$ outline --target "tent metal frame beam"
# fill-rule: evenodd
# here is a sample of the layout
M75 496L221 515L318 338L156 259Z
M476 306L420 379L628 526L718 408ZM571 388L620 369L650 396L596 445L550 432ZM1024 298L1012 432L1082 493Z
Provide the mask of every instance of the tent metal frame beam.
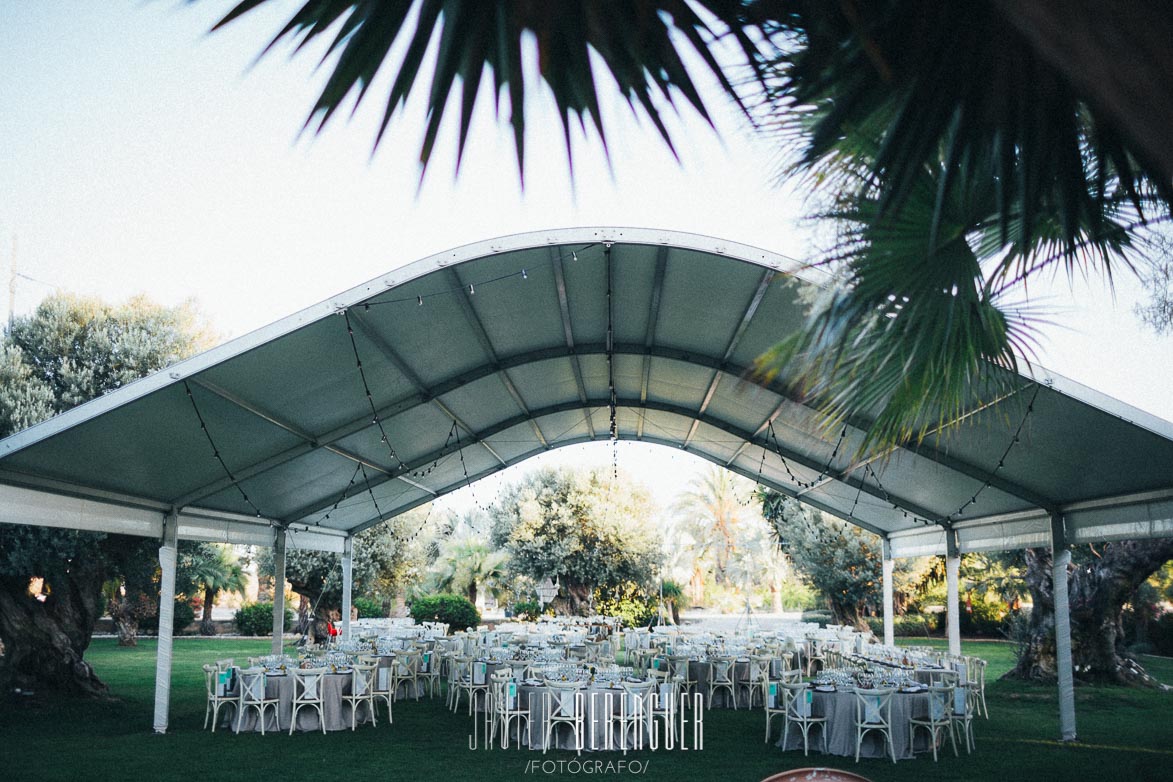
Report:
M521 353L462 373L378 410L379 418L384 421L421 405L427 404L454 390L507 369L559 358L569 358L575 364L581 355L606 355L606 343L594 343L573 348L545 348ZM744 377L749 368L726 364L723 368L717 360L675 349L619 343L615 345L615 355L639 355L648 360L655 358L674 360L708 367L738 377ZM942 465L983 484L990 477L988 472L934 449L922 447L908 452ZM245 480L313 450L313 444L300 444L254 465L249 465L236 471L238 481ZM319 436L314 441L324 447L370 427L370 415L364 415ZM755 438L779 415L787 403L811 409L797 400L778 382L764 383L751 380L756 385L781 397L783 401L755 432ZM996 477L989 481L992 487L1038 507L1051 507L1040 502L1046 499L1025 488ZM177 506L199 501L233 485L226 477L198 489L174 501ZM492 435L475 431L456 422L488 449L502 466L507 466L505 460L483 441ZM858 429L867 425L864 421L848 421L849 426ZM398 477L406 471L396 468L390 472ZM587 414L586 420L593 434L594 428ZM590 400L584 403L579 401L584 408L591 407ZM531 411L528 416L536 418L540 415ZM443 407L450 418L455 414Z
M747 441L752 434L733 424L708 414L698 416L694 410L675 404L656 402L641 403L635 399L616 399L616 407L623 409L644 409L676 415L689 420L693 419ZM892 494L884 492L862 480L846 476L841 480L848 486L885 502L890 502L911 513L927 518L935 518L937 514ZM400 468L405 471L413 470L459 450L464 446L449 445L425 455ZM307 518L334 504L332 498L297 510L288 515L292 521L305 523ZM524 423L526 417L519 415L499 422L482 430L482 436L488 438ZM806 469L820 472L824 467L809 457L782 447L782 456ZM581 409L580 402L558 404L532 411L530 415L541 417ZM587 409L609 409L610 399L588 400ZM369 481L372 489L394 476L382 476ZM754 443L750 443L771 453L776 451L769 443ZM510 459L506 466L517 462ZM438 493L442 494L447 490L439 489ZM736 465L730 465L728 469L735 469ZM787 492L792 496L795 489Z
M698 410L699 415L705 413L715 394L725 368L749 326L768 290L770 284L776 274L775 270L767 269L763 273L759 282L750 300L744 309L735 331L731 338L707 389ZM700 423L695 420L684 440L684 448L690 443Z
M427 402L433 403L459 427L468 432L476 440L476 432L459 417L434 394L430 394L426 385L395 349L356 312L350 312L351 320L358 325L360 331L380 352L408 381ZM486 449L500 462L504 462L500 456L491 448L485 444Z
M652 356L651 351L654 347L656 330L658 322L669 250L666 245L657 250L647 322L645 327L644 354L641 371L640 404L647 404ZM643 428L644 420L642 415L638 417L636 440L642 440L644 435Z
M562 322L566 348L570 357L570 363L580 401L585 406L587 398L587 394L580 361L576 353L573 325L570 314L568 291L562 257L557 248L552 247L548 250L554 277L560 316ZM586 424L592 438L596 435L590 416L585 416Z
M808 505L846 521L850 521L882 537L887 535L881 529L849 517L840 510L818 501L803 501ZM400 509L396 513L373 517L355 527L353 535L431 501L426 498L421 498ZM495 468L489 468L466 478L462 476L440 491L444 493L455 490L470 481L474 482L498 472ZM643 441L678 450L680 446L674 441L648 434ZM716 464L720 463L721 459L703 449L691 445L686 451ZM509 466L514 466L545 451L538 447L511 459ZM598 441L597 436L581 436L559 443L556 447L566 447L582 443ZM762 480L766 485L790 496L794 496L792 490L785 486L769 480ZM734 465L730 470L750 479L757 479L754 473Z

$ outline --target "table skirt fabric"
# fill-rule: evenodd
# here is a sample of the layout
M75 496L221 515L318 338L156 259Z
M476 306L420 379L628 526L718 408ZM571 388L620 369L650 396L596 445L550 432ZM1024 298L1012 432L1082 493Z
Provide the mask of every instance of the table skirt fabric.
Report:
M321 682L322 712L327 732L351 728L351 705L341 697L351 692L351 673L341 673L324 675ZM266 675L266 698L277 698L277 726L273 724L273 710L271 706L265 708L265 731L281 730L288 733L293 709L294 677L290 674L278 675ZM222 710L221 724L238 732L261 731L258 708L248 707L238 728L236 709ZM321 731L317 708L306 706L298 711L296 731ZM356 723L362 724L372 721L368 704L359 704Z
M585 701L583 735L583 751L621 750L619 720L623 690L605 687L588 687L581 691ZM518 687L518 697L529 710L531 723L530 731L515 722L510 727L510 745L517 741L522 746L537 750L545 750L545 724L547 709L545 694L549 690L542 686L524 686ZM560 725L555 727L551 740L551 749L576 750L575 740L570 727ZM651 739L646 730L631 729L627 733L627 746L633 749L642 744L642 748L650 748ZM608 741L608 715L612 718L610 741Z
M834 755L854 757L856 740L855 716L856 712L856 696L850 692L824 692L814 691L811 707L811 716L828 718L824 726L810 728L808 747L817 753L824 747L820 730L826 730L826 753ZM914 755L909 747L910 717L927 718L929 711L928 693L898 693L894 694L891 703L891 732L897 759L908 759ZM869 731L864 737L859 756L868 758L890 757L888 745L882 734L876 731ZM784 750L803 749L802 734L798 726L794 724L776 744ZM916 733L916 751L929 750L928 733L922 730Z

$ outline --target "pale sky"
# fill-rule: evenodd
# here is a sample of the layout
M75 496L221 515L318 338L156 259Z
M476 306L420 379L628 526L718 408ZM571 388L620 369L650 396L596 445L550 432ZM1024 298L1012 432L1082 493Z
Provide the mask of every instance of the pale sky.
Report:
M610 171L595 139L578 139L572 185L558 123L539 93L530 99L526 190L520 189L509 129L495 126L490 105L480 105L459 177L453 177L454 136L443 134L422 189L416 159L424 124L421 99L393 122L377 154L370 151L382 107L376 99L350 119L339 115L321 136L299 132L322 82L315 53L291 59L285 47L256 62L256 56L299 3L267 10L209 36L207 30L235 2L101 2L0 0L0 272L7 283L15 254L18 276L16 312L27 313L54 287L117 301L140 292L169 305L192 297L224 337L237 336L399 266L452 247L519 232L582 225L625 225L703 233L801 258L811 255L801 198L774 182L775 159L769 144L752 139L718 97L711 100L720 136L687 110L672 123L682 160L678 165L645 120L641 125L613 95L605 107L612 157ZM1173 419L1173 341L1148 332L1131 312L1141 286L1122 272L1114 296L1101 279L1040 286L1033 294L1056 310L1055 325L1045 329L1040 364L1166 419ZM627 443L620 445L620 462L667 501L702 463L684 453ZM608 445L585 450L588 460L610 464ZM576 448L551 460L584 459ZM486 484L481 502L497 490Z

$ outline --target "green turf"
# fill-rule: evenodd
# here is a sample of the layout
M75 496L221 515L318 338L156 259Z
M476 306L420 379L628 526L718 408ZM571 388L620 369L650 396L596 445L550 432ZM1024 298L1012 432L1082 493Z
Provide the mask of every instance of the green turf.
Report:
M151 734L154 684L154 642L144 641L138 649L119 649L111 639L96 640L86 656L120 699L104 703L66 701L40 697L5 703L0 713L0 780L217 780L221 779L438 780L516 780L531 777L573 777L573 773L526 774L526 763L544 756L524 750L468 750L470 718L445 711L442 700L397 703L394 724L329 734L236 735L201 731L204 703L201 664L223 657L266 653L269 644L253 640L180 638L176 639L170 732L163 737ZM993 718L976 721L977 752L955 759L949 751L935 766L929 755L895 764L879 760L861 761L813 754L808 758L764 744L761 711L707 711L703 751L630 753L626 759L647 763L642 779L757 780L784 769L820 765L851 769L878 782L889 780L1067 780L1100 779L1111 782L1173 779L1173 693L1101 687L1079 687L1077 697L1080 742L1060 745L1055 689L997 680L1013 663L1012 647L1000 642L969 642L963 650L989 660L987 694ZM1145 662L1157 677L1173 683L1173 660L1147 657ZM586 760L620 760L619 753L583 754ZM552 752L543 759L570 761L573 753ZM633 777L629 771L591 776Z

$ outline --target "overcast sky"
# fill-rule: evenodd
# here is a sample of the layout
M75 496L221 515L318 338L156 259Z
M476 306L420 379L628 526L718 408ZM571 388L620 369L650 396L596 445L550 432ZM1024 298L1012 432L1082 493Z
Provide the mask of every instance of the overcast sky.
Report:
M295 6L267 10L212 35L206 32L233 2L100 2L0 0L0 272L7 283L14 254L18 270L16 312L26 313L55 288L117 300L139 292L169 304L193 297L224 337L236 336L433 252L516 232L580 225L627 225L704 233L804 259L811 251L801 196L775 182L776 159L770 145L753 139L715 97L718 135L690 112L673 121L681 163L613 95L605 106L612 156L609 168L595 139L577 138L573 184L556 118L539 96L530 103L526 190L519 186L511 135L494 123L489 104L479 108L461 172L454 177L454 137L443 135L422 188L416 160L423 128L422 100L412 101L372 157L371 145L382 106L365 104L352 120L340 116L321 136L299 132L323 78L314 56L290 58L285 48L256 62L257 55ZM1040 364L1165 418L1173 420L1173 340L1147 332L1131 312L1142 291L1133 278L1121 273L1114 296L1102 279L1038 285L1031 293L1054 309L1055 325L1045 329ZM620 461L645 480L690 473L698 464L688 456L623 444Z

